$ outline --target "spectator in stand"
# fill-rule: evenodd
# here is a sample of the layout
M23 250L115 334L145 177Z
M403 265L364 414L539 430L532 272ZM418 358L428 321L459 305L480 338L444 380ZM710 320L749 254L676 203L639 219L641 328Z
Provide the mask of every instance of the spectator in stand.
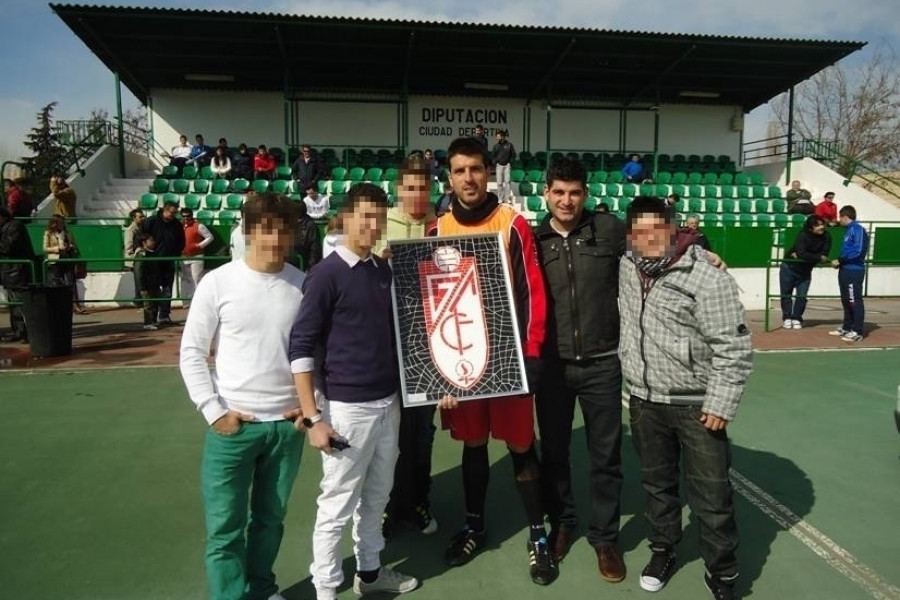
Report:
M124 256L129 259L134 258L137 250L142 247L138 239L145 216L141 209L137 208L129 212L130 223L124 232ZM134 289L136 298L140 297L140 284L135 263L130 261L125 263L125 269L133 272ZM140 308L142 305L140 301L136 301L136 305Z
M322 259L326 258L337 248L343 245L344 235L337 217L334 217L330 219L326 228L326 234L323 240L323 250Z
M632 154L629 161L622 167L621 172L626 182L639 183L644 180L644 169L642 164L640 155L636 154Z
M815 206L814 214L822 218L828 227L832 227L838 225L838 209L836 204L834 201L835 193L830 191L825 194L822 202Z
M162 261L135 261L135 276L138 282L138 293L140 297L143 315L143 330L157 330L159 326L157 322L160 304L156 299L160 297L162 273L161 274ZM157 257L155 240L152 235L141 232L136 235L136 240L140 245L134 252L135 258L153 258Z
M223 148L222 146L217 146L215 150L215 154L210 164L211 169L216 177L224 179L230 179L232 171L232 164L230 159L227 154L227 148Z
M308 214L306 202L302 202L297 204L298 212L298 219L297 228L295 236L294 251L302 260L301 270L307 271L322 260L323 248L318 225Z
M76 211L77 197L75 191L68 184L65 178L60 176L55 176L50 178L50 191L54 198L54 214L59 215L71 221L76 215Z
M450 211L453 198L452 188L451 183L447 182L443 184L443 193L437 200L435 203L435 213L436 217L440 217Z
M83 315L87 312L82 305L79 298L75 278L75 264L70 262L53 262L62 259L70 259L79 257L77 245L73 235L67 230L65 219L59 215L53 215L49 220L43 238L43 250L47 260L51 262L49 266L49 284L53 286L71 286L73 296L73 311Z
M171 315L171 300L175 274L175 263L180 258L185 246L185 234L182 224L177 220L178 204L173 201L167 201L157 214L145 220L142 225L142 232L149 234L154 238L157 257L170 257L172 261L160 261L160 296L163 300L159 302L158 324L163 325L172 324Z
M514 146L508 141L506 130L498 130L496 134L496 143L492 151L491 158L492 163L495 169L495 177L500 201L506 203L511 203L512 199L510 189L510 177L511 163L516 157L516 152Z
M209 165L213 154L213 149L205 144L203 136L198 133L195 137L196 144L191 149L188 163L193 164L199 168L205 166Z
M488 147L488 142L487 138L485 134L485 129L483 125L479 124L475 127L473 138L477 140L487 149Z
M216 149L221 148L225 150L226 156L229 152L228 153L229 149L228 143L226 138L223 137L219 138L218 143Z
M306 207L307 215L312 219L322 219L327 217L330 209L330 199L328 195L318 193L317 184L313 183L308 185L305 190L306 194L303 201Z
M22 220L26 223L30 222L30 218L33 211L33 205L31 197L22 187L23 179L11 180L13 179L4 179L6 195L6 206L14 218Z
M865 262L869 243L868 233L856 220L857 216L855 208L849 204L839 210L840 225L846 227L839 258L831 262L834 269L839 269L838 280L844 316L842 326L830 332L830 335L840 336L846 342L858 342L864 338L864 321L865 315L863 295L863 284L866 272Z
M433 153L431 149L426 149L424 152L424 158L428 166L431 180L438 180L440 176L441 171L441 167L439 161L435 158Z
M257 153L254 157L253 162L254 179L264 179L271 180L274 178L276 167L276 160L274 156L269 153L267 148L264 144L260 144L257 149Z
M665 197L665 205L668 207L672 207L672 210L676 210L678 204L680 200L680 195L674 192Z
M179 144L173 147L168 155L164 155L170 159L170 164L177 167L177 174L180 178L184 166L188 161L191 158L192 148L188 141L187 136L183 135L179 135Z
M810 285L813 268L818 264L827 263L831 245L831 236L826 233L826 221L818 215L809 215L806 220L803 230L799 233L792 246L785 254L787 260L782 262L779 272L781 306L784 329L802 329L803 315L807 302L807 295ZM796 292L796 299L792 296Z
M787 212L790 214L814 214L814 206L811 198L811 194L808 190L801 188L801 183L798 179L791 182L791 189L786 192L785 198L787 202Z
M688 216L685 226L683 229L688 231L684 233L694 232L695 236L692 243L700 246L705 250L709 251L711 248L708 239L700 229L700 219L699 215L693 214Z
M321 178L320 167L318 157L313 154L310 145L303 145L301 148L301 153L291 166L292 170L292 176L297 182L299 189L308 189L310 185L316 185ZM314 219L314 216L310 214Z
M14 219L10 211L4 207L0 207L0 259L9 259L27 260L34 264L35 256L27 230L21 221ZM6 263L0 263L0 285L6 290L8 301L18 303L22 301L19 289L29 284L31 270L28 264ZM9 305L9 314L12 332L0 339L4 342L27 342L28 338L25 321L20 304Z
M241 178L249 180L253 179L253 158L249 153L246 143L241 143L237 151L232 158L232 178Z
M181 264L182 296L188 299L192 297L204 273L206 262L202 259L205 248L214 241L213 235L205 225L195 220L192 209L182 208L180 212L185 236L185 244L182 253L183 259Z
M609 206L605 203L600 202L596 207L596 212L602 214L606 214L610 213L610 211Z

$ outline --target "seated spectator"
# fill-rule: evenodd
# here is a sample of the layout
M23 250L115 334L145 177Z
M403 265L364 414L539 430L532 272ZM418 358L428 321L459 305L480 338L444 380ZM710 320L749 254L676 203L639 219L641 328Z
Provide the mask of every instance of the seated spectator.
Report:
M26 223L29 222L33 211L33 203L31 197L23 187L24 180L20 179L15 180L9 179L4 180L6 195L6 206L12 216Z
M297 182L298 188L306 190L311 185L316 185L321 178L321 171L318 159L313 153L310 145L303 145L301 148L301 154L292 165L292 176Z
M330 209L330 200L328 196L324 194L319 195L316 184L309 184L306 189L306 196L303 201L308 215L311 219L321 219L327 217Z
M233 178L241 178L249 180L253 179L253 158L249 153L248 147L245 143L241 143L236 154L232 157L231 164L232 169L231 174Z
M308 271L322 259L323 247L319 232L319 227L307 213L307 205L304 203L298 203L299 216L295 236L294 252L302 259L302 265L300 265L303 271Z
M808 190L801 188L801 183L798 179L791 182L791 189L786 192L785 198L787 202L787 212L790 214L814 214L815 209L811 198L811 194Z
M702 232L699 227L700 223L700 217L697 215L691 215L687 218L685 226L680 233L694 234L693 244L699 246L708 251L711 249L708 239Z
M779 276L783 329L802 329L803 315L807 302L807 295L810 287L812 271L816 265L827 263L831 245L831 236L826 233L826 221L818 215L809 215L806 220L803 230L798 234L791 248L785 253L786 261L781 263ZM796 291L796 297L792 296Z
M431 179L434 180L438 180L440 175L441 169L440 165L436 158L435 158L431 149L426 149L424 152L424 159L428 165L430 171Z
M667 207L673 207L673 211L680 200L680 195L674 192L665 197L665 203Z
M204 139L202 135L198 134L195 137L196 145L192 147L188 163L193 164L199 168L210 164L213 152L212 148L211 148L204 143Z
M254 156L253 163L254 178L271 180L275 177L276 163L275 157L270 154L267 148L264 144L260 144L257 150L257 154Z
M626 182L635 182L640 183L644 178L644 169L640 161L641 157L637 154L632 154L628 163L623 166L621 172Z
M228 143L226 138L223 137L219 138L218 143L216 148L223 148L227 156L229 153L229 148Z
M212 160L210 165L216 177L230 180L232 171L232 164L230 159L227 154L227 149L221 146L217 146Z
M188 142L186 135L179 135L179 144L173 147L167 157L170 158L170 164L177 167L177 174L180 178L182 174L183 168L191 157L192 151L192 146Z
M443 184L443 194L436 200L434 207L436 216L439 217L450 211L453 198L452 187L448 181Z
M608 205L605 203L600 202L596 207L596 211L597 213L606 214L610 213L610 209Z
M815 206L814 214L820 217L825 222L827 226L832 227L838 225L838 209L836 204L834 201L835 193L830 191L825 194L822 202Z

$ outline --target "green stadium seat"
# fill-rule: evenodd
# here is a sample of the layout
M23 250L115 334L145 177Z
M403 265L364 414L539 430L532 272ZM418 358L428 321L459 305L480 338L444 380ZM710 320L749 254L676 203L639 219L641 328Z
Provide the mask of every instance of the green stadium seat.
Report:
M768 189L766 197L772 199L778 199L782 198L782 192L780 187L776 185L770 185Z
M680 185L687 183L687 173L680 171L678 171L672 174L672 183Z
M238 214L236 212L229 210L222 210L217 214L218 220L221 225L232 226L237 219Z
M395 181L398 177L398 169L394 167L388 167L382 171L382 181Z
M705 185L703 188L703 196L706 198L716 198L719 196L720 188L715 185ZM723 193L723 197L731 197L729 196L725 196Z
M751 193L750 197L757 198L766 198L766 187L762 185L753 185L751 189Z
M531 196L534 192L534 185L530 182L519 182L518 189L519 195L524 196Z
M602 196L604 192L604 188L603 184L599 183L589 183L588 186L588 191L590 196L598 196L596 197Z
M792 227L802 228L804 226L805 222L809 215L801 214L791 214L790 217L790 222Z
M255 179L252 184L252 188L253 192L260 193L264 193L268 190L270 183L268 180L262 179Z
M194 211L198 210L200 208L202 196L195 193L189 193L184 196L182 206L187 209Z
M323 194L328 194L329 192L331 182L328 180L319 180L317 183L318 193Z
M204 202L204 208L209 211L216 211L220 209L222 204L222 199L221 195L217 194L210 194L205 197Z
M277 179L272 181L269 190L277 194L286 194L291 192L291 187L292 181L288 180L281 179Z
M365 180L372 182L381 181L382 179L383 170L379 167L372 167L367 170L365 176Z
M702 162L707 165L711 165L715 163L716 159L714 155L711 155L707 154L702 157L701 162Z
M738 215L738 223L740 227L752 227L754 223L755 219L755 215L747 213L742 213Z
M750 184L753 185L764 185L765 181L763 174L759 172L752 172L749 174Z
M702 161L700 156L696 154L692 154L687 156L687 162L697 164L697 163L701 163Z
M351 183L350 181L340 180L332 180L330 183L330 192L332 195L337 194L346 194L348 190ZM393 194L393 186L396 182L390 181L389 184L389 188Z
M784 213L778 213L773 215L773 222L774 226L779 227L788 227L790 220L790 216Z
M681 199L686 195L686 189L684 185L680 184L673 184L671 187L670 193L677 194Z
M698 184L693 184L689 186L688 195L693 198L699 198L703 196L703 187Z
M162 168L161 173L161 177L168 179L175 179L178 175L178 170L177 166L173 165L167 165Z
M341 209L344 205L347 197L346 194L340 193L336 194L332 194L330 197L330 205L332 210L337 211Z
M688 211L692 213L701 213L705 212L705 203L703 199L699 198L691 198L688 203Z
M148 192L141 195L139 202L139 208L142 210L155 210L158 206L158 196L154 193Z
M236 178L231 183L232 191L239 193L244 193L248 191L251 184L249 180L242 178ZM214 192L215 190L215 183L214 185ZM227 192L227 186L226 189Z
M748 185L750 181L749 177L746 173L740 172L742 173L736 173L734 178L735 184L740 185Z
M633 198L629 197L622 197L618 199L616 209L617 212L625 213L633 202Z
M182 170L182 178L187 179L194 179L198 176L199 172L199 168L195 165L185 165Z
M585 203L584 205L585 209L592 211L596 210L597 202L597 198L594 196L589 196L585 199Z
M770 202L767 200L758 198L752 201L753 205L753 211L758 214L770 212Z
M776 199L771 201L771 212L776 213L785 213L787 209L787 202L782 199Z
M655 195L662 198L668 196L669 192L669 186L661 183L656 185L654 189L655 191Z
M194 193L203 194L208 193L210 185L209 180L205 179L201 179L197 178L199 179L194 179L191 183L191 189Z
M207 226L212 226L214 219L213 215L210 211L204 210L199 210L195 215L196 220L201 223Z
M743 186L725 185L720 187L722 197L733 198L736 196L736 192Z
M535 223L539 224L543 223L546 220L548 213L547 211L540 211L536 213Z
M703 183L709 185L713 185L717 184L718 180L718 174L711 172L706 172L703 177Z
M617 183L607 183L605 186L605 192L607 196L613 196L617 197L622 195L621 185Z
M742 214L752 214L755 210L755 201L750 199L740 199L738 202L738 211Z
M596 170L590 173L590 182L595 183L606 183L609 179L609 173L604 170Z
M240 194L233 193L226 196L225 201L225 205L228 210L238 210L242 207L243 201L243 196Z
M756 219L756 223L757 227L771 227L773 222L773 215L766 213L755 214Z
M275 174L276 180L290 180L292 175L292 171L290 166L283 165L276 167Z
M626 183L622 185L622 195L626 197L633 198L637 193L637 189L638 189L636 185L632 183Z
M211 193L222 194L227 193L229 188L229 180L225 179L216 179L212 181L212 186ZM247 181L245 180L235 180L235 187L238 181Z
M685 213L689 212L690 202L688 198L681 198L676 205L676 210L681 213Z
M155 178L151 184L149 191L158 194L168 192L169 188L169 180L164 178Z
M707 213L702 215L703 227L714 227L722 225L722 221L719 215L714 213Z
M737 198L748 198L752 197L752 187L745 185L740 185L736 187Z
M732 185L734 180L733 174L729 173L719 173L717 179L717 183L720 185Z
M654 196L656 192L656 187L652 184L640 184L639 191L641 196Z
M688 183L693 184L701 184L703 181L703 175L700 173L695 171L688 174Z
M613 171L609 173L607 181L609 183L613 183L618 184L622 183L624 178L621 171Z
M200 171L199 177L207 180L211 180L216 178L215 172L213 171L212 167L207 165L202 167Z
M738 208L738 202L733 199L722 199L720 208L718 212L725 213L733 213L737 212ZM708 207L708 200L707 205Z
M164 204L168 202L173 202L179 205L181 197L180 195L172 192L170 192L162 195L160 199L160 203Z
M672 174L667 171L659 171L656 176L656 182L659 184L668 184L672 182Z
M716 160L719 164L725 164L731 161L730 156L726 155L719 155Z
M545 175L543 170L534 169L527 171L526 177L526 181L535 183L540 182L544 182Z
M524 181L526 173L523 169L511 169L510 174L510 181L517 183Z
M348 175L350 181L355 182L361 182L365 180L366 169L360 166L351 168Z
M526 207L529 211L534 212L539 212L544 210L544 199L540 196L528 196L526 202Z
M336 180L345 180L347 177L347 169L343 167L334 167L331 172L332 178Z
M727 227L732 227L736 225L738 221L738 215L731 213L726 213L721 215L721 225Z

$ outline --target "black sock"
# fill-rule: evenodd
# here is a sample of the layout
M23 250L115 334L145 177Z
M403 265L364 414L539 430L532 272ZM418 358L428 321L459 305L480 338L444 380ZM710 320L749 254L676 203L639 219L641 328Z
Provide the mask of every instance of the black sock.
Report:
M489 478L490 469L487 446L483 445L476 447L464 446L462 460L462 469L466 511L466 522L469 528L479 532L484 530L484 510Z
M540 477L540 470L535 449L533 445L524 453L510 452L516 479L516 484L519 491L530 527L530 540L537 541L546 537L546 531L544 525L544 515Z
M357 573L362 581L365 583L372 583L377 580L380 573L380 568L375 570L365 571L358 571Z

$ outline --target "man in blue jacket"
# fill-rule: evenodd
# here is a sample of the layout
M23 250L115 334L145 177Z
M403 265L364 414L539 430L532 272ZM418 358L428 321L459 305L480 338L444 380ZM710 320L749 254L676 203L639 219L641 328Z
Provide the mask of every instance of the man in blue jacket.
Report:
M852 343L862 340L865 314L863 295L863 284L865 276L865 259L867 254L869 241L867 232L856 220L856 210L852 205L846 205L839 210L839 221L846 229L839 257L831 263L834 268L839 269L838 280L844 314L842 326L830 332L829 335L840 336L842 340Z

